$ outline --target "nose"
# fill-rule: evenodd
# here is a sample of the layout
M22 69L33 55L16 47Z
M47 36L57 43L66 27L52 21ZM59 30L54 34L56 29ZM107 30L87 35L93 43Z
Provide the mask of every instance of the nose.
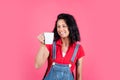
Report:
M59 31L63 31L63 27L61 25L59 28Z

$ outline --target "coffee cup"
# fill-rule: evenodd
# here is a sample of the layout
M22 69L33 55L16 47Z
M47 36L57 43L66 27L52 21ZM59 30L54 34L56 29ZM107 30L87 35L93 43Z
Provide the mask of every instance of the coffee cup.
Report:
M52 32L44 32L45 44L52 44L54 39L54 33Z

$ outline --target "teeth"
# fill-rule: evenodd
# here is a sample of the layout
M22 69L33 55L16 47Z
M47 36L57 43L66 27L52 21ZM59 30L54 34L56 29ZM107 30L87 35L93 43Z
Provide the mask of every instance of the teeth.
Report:
M60 34L64 34L64 32L60 32Z

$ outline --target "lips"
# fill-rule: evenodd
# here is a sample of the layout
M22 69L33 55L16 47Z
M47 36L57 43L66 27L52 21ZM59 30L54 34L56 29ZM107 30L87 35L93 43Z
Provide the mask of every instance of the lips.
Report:
M60 32L60 34L65 34L65 32Z
M59 32L60 35L65 35L65 32Z

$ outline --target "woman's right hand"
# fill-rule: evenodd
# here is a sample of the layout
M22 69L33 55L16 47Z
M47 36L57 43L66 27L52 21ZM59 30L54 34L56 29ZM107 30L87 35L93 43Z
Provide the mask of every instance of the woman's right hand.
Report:
M43 34L39 34L37 37L40 42L40 43L44 44L45 42L44 34L42 33Z
M38 52L35 59L35 65L36 69L40 68L45 62L48 58L49 54L49 52L47 48L44 43L45 40L43 32L41 35L40 33L37 37L37 38L40 42L41 43L40 48L38 51Z

